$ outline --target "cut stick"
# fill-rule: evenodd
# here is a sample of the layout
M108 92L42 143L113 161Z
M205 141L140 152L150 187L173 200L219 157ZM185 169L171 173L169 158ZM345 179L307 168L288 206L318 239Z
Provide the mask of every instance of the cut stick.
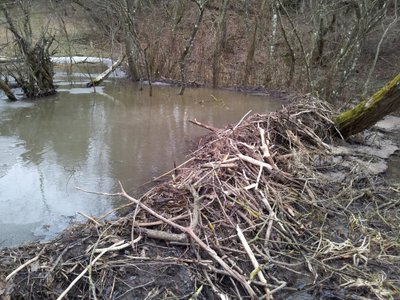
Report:
M257 275L259 279L262 283L266 285L267 284L267 280L266 280L258 262L245 237L244 236L242 231L239 226L237 224L236 228L238 236L246 252L250 259L251 263L252 263L255 270L258 270ZM266 298L267 299L271 299L270 290L266 287L265 286Z
M265 240L264 245L267 250L268 241L269 242L272 230L273 222L278 219L277 218L275 213L269 203L264 194L260 189L259 192L261 195L261 199L264 205L265 205L269 212L269 218L268 225L265 236Z
M11 273L6 277L6 281L8 281L13 277L20 271L24 268L28 266L34 262L38 260L45 250L46 248L46 246L44 246L37 256L29 260L20 266Z
M203 165L201 166L208 168L236 168L237 166L237 164L233 163L223 163L214 162L210 163L206 163Z
M260 161L248 156L244 155L240 153L239 152L238 156L241 160L245 161L257 166L265 168L269 171L272 171L273 169L273 168L270 164L263 162Z
M269 148L269 143L270 142L266 141L265 134L265 130L259 126L258 126L260 134L261 141L261 145L260 149L261 149L263 153L263 157L273 166L276 167L274 162L271 156Z
M204 124L199 122L195 119L193 120L189 120L189 122L198 126L204 128L213 132L217 132L221 130L220 129Z
M106 250L108 251L115 251L122 250L138 242L142 239L142 236L140 236L134 240L133 243L131 242L124 243L118 246L115 246L110 250L110 247L106 248L98 248L93 251L95 253L100 253ZM109 250L107 250L108 248Z
M134 229L139 232L141 234L145 235L150 238L168 241L181 242L183 242L187 240L187 235L183 233L179 234L172 233L160 230L158 230L143 228L138 227Z

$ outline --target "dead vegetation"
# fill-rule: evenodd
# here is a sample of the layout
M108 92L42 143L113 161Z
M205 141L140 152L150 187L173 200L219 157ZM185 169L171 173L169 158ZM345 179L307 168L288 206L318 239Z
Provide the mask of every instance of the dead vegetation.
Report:
M400 223L398 190L385 185L381 179L364 171L356 164L341 165L331 151L333 147L331 109L320 102L307 99L273 113L246 118L226 129L211 128L213 133L200 142L199 148L187 162L171 172L172 179L155 187L139 199L132 198L123 190L114 196L128 199L120 218L111 221L89 217L88 223L74 227L52 242L2 250L0 254L0 296L6 299L191 299L237 299L242 298L265 299L393 299L400 296L400 247L398 233Z

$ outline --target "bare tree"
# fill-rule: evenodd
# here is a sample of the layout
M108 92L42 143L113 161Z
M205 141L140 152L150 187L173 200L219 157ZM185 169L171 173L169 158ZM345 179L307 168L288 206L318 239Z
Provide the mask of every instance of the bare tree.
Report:
M289 59L289 73L287 77L286 86L289 87L292 85L293 78L294 76L296 63L295 52L293 49L286 30L283 24L282 20L282 16L279 8L279 4L278 3L274 1L275 10L277 15L277 20L279 24L280 29L286 45L287 46L288 54L286 55ZM270 52L273 53L273 51Z
M204 13L206 6L205 6L208 0L197 0L193 1L195 2L198 8L198 15L195 23L193 27L191 35L182 53L181 54L179 61L179 65L181 82L181 88L179 92L179 95L183 95L185 88L186 84L185 79L185 74L186 58L190 53L191 49L193 46L194 40L198 31L200 25L203 18Z
M224 0L222 5L220 18L219 18L217 31L216 36L217 34L216 41L213 56L212 70L213 78L212 85L214 89L219 85L219 81L221 62L221 56L226 44L226 33L227 29L226 22L227 24L226 15L227 11L230 0Z
M382 44L390 30L397 24L399 20L398 13L398 5L397 0L394 0L393 4L394 8L394 18L386 28L383 33L381 37L377 46L374 59L366 80L364 86L363 96L365 96L368 92L369 85L371 78L372 75L374 71L379 57Z
M10 77L14 78L17 83L22 89L26 97L31 98L44 96L54 94L56 91L53 82L53 65L50 59L50 48L54 40L54 36L49 33L48 25L44 25L39 36L35 38L31 27L30 13L31 1L27 0L22 0L15 3L1 4L2 12L4 16L7 29L11 32L15 42L18 61L8 68L8 72L4 76L5 78ZM3 80L0 87L6 94L10 100L15 100L10 89L7 89L7 82ZM9 9L11 4L15 14L15 9L20 15L16 22L11 15Z
M140 75L138 65L139 58L140 52L140 46L138 36L136 31L135 20L136 11L139 4L139 0L120 0L115 2L118 12L124 22L124 29L126 52L128 63L130 76L135 81L140 79Z
M335 4L334 9L336 16L341 15L341 20L337 18L335 31L343 32L341 39L337 43L339 46L335 48L331 60L330 65L325 77L325 83L319 88L326 99L333 99L340 95L347 83L348 79L353 72L357 64L360 53L361 47L368 35L368 33L378 25L384 16L388 1L369 1L355 0L345 5L339 2Z
M132 79L164 77L181 80L182 86L180 93L184 91L186 78L193 70L201 69L206 82L210 77L213 87L220 85L222 65L229 72L230 80L229 84L257 85L262 84L272 88L285 88L289 87L306 92L314 92L329 100L341 95L348 85L350 76L359 68L359 58L361 50L377 26L384 24L388 32L396 23L389 26L389 16L394 17L387 5L396 0L359 0L341 1L319 0L268 0L236 1L176 0L170 1L148 0L69 0L81 4L90 15L99 28L99 37L108 26L116 26L112 31L115 38L125 49L130 73ZM214 38L213 47L197 47L195 41L200 26L203 22L216 24L216 32L212 31L204 32L205 38ZM226 38L228 22L236 25L230 29L230 40ZM244 68L240 70L235 64L244 60ZM192 66L188 66L190 56ZM377 56L380 49L377 45ZM365 85L370 84L367 78ZM206 8L210 13L206 14Z
M258 4L258 8L255 14L255 18L249 47L247 51L246 59L245 63L245 67L242 84L247 85L249 81L249 77L252 70L254 57L256 48L257 40L258 35L260 30L261 15L264 10L266 4L266 0L260 0Z
M139 35L138 37L136 21L137 11L141 4L141 0L117 0L113 1L103 0L88 0L84 1L78 0L71 0L75 3L86 10L96 24L101 28L105 26L104 21L101 17L108 18L108 22L115 25L118 21L118 27L120 27L124 44L128 66L129 74L132 80L137 81L141 79L140 59L143 51L140 46Z
M184 0L175 0L173 4L173 12L171 30L171 38L167 47L168 51L167 55L169 56L168 58L167 71L166 75L169 76L171 75L172 71L176 65L176 61L172 60L170 56L176 46L176 42L178 29L178 26L181 22L183 18L184 14L185 11L187 7L188 1Z

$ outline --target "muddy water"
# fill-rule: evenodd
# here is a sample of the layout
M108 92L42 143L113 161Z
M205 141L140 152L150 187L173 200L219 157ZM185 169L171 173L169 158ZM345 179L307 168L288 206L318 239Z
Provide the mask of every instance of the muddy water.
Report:
M84 193L75 187L93 191L118 192L118 180L128 189L134 191L156 176L172 168L175 160L177 164L184 160L191 140L207 132L203 129L192 125L187 120L195 118L201 122L217 127L236 122L250 110L254 112L265 112L278 109L281 103L263 96L255 96L219 90L203 89L187 89L183 97L177 95L178 89L164 86L154 86L153 97L149 97L147 88L140 92L137 86L123 80L108 81L95 90L83 88L81 82L88 79L75 73L71 78L76 82L71 86L64 78L64 73L58 72L59 92L56 96L31 102L21 101L14 103L0 102L0 247L14 245L30 241L49 239L73 222L84 220L78 212L98 216L121 204L121 199Z

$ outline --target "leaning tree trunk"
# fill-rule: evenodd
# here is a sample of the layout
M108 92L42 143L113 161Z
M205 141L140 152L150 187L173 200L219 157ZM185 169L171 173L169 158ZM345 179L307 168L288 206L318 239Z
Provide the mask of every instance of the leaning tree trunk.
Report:
M97 86L104 80L113 72L120 66L123 61L125 57L125 55L124 55L119 59L106 70L95 78L86 84L87 87L92 87Z
M9 85L4 81L0 79L0 90L2 90L10 101L16 101L17 99L15 95L13 93Z
M400 72L394 79L373 95L368 99L364 100L355 107L342 113L334 119L335 125L343 137L345 138L362 131L372 126L386 115L400 108Z

